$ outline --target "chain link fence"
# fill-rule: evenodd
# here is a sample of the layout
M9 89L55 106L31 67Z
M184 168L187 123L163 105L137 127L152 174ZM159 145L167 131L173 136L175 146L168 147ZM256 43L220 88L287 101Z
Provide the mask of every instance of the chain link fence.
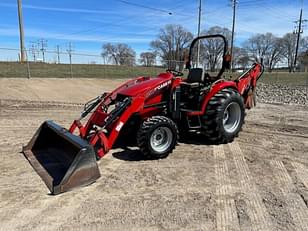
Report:
M11 78L92 78L131 78L144 75L149 76L154 76L165 71L168 67L172 66L183 69L184 63L183 61L163 61L158 57L144 65L141 59L129 57L120 57L120 63L116 64L112 59L95 54L85 53L62 52L48 51L31 53L31 50L26 52L27 61L23 62L24 63L19 62L19 49L9 48L0 48L0 77Z
M155 76L169 68L180 70L184 70L184 62L180 61L170 60L164 61L159 58L152 60L148 60L147 65L143 65L144 62L137 58L125 57L120 58L121 63L117 64L112 60L97 54L65 52L60 51L56 52L50 51L31 53L31 50L26 52L27 61L23 63L19 63L19 49L9 48L0 48L0 77L7 78L106 78L110 79L123 78L133 78L139 76ZM286 70L274 70L272 73L265 72L263 76L259 81L257 92L259 102L280 103L286 103L308 105L308 72L302 72L290 73ZM223 76L227 79L233 79L240 75L244 70L237 70L233 72L225 72ZM187 71L184 71L184 76L187 76ZM213 73L208 74L213 75Z

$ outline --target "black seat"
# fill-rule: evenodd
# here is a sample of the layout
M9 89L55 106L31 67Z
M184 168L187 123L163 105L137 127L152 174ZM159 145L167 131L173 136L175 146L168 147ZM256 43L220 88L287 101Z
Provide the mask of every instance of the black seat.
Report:
M187 86L188 86L192 88L199 87L200 85L203 81L203 69L201 68L194 68L189 70L188 76L185 82L180 83Z
M194 69L190 69L189 72L186 83L201 83L202 81L203 73L203 69L201 68L192 68Z

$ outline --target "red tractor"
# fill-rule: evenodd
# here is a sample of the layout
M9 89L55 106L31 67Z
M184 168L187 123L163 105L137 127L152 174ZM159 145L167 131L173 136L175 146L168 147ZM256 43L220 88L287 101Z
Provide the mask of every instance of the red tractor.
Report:
M165 158L170 154L177 144L178 136L190 132L202 133L208 139L216 143L223 143L232 142L238 135L244 122L245 108L249 109L255 105L254 95L258 78L262 75L263 69L261 65L257 63L235 80L229 81L222 78L223 71L230 65L230 56L226 55L227 51L227 40L221 35L210 35L196 38L192 42L186 66L189 71L187 78L182 78L183 73L171 69L155 77L142 76L128 81L111 92L105 93L92 100L86 104L80 118L74 121L68 130L50 121L44 122L30 141L28 145L23 148L23 153L40 176L53 194L64 192L76 186L87 185L95 181L100 175L96 161L104 156L108 151L114 147L116 141L126 140L130 137L135 138L135 142L143 154L152 159ZM222 45L221 56L224 60L220 62L221 68L216 76L211 73L205 73L203 68L192 68L192 61L195 56L195 45L200 43L203 39L219 39ZM89 115L87 122L83 125L80 120Z

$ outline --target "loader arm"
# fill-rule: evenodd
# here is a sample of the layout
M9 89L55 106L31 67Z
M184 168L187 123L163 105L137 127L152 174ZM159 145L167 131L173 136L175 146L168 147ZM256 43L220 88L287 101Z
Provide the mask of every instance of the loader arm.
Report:
M99 105L85 126L83 126L79 120L75 120L72 125L69 131L73 133L78 126L81 137L85 139L95 125L99 125L100 129L95 129L90 138L89 143L94 147L98 147L96 151L97 159L101 158L111 149L117 138L122 128L133 114L139 111L143 108L144 104L144 97L140 97L142 96L132 98L128 97L124 99L122 103L111 112L107 113L102 111L101 107L104 102Z

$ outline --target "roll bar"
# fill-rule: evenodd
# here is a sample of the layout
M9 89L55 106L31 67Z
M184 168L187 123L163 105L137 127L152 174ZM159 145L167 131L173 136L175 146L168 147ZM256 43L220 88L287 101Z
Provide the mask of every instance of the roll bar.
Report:
M224 43L223 56L223 61L221 69L218 74L217 77L219 77L222 75L226 68L228 68L230 65L230 56L228 59L226 55L227 54L228 44L227 40L224 35L218 34L214 34L212 35L208 35L200 36L194 39L191 44L190 46L188 60L186 63L186 69L190 69L191 67L192 54L194 45L200 40L204 39L213 38L220 38L222 39Z

